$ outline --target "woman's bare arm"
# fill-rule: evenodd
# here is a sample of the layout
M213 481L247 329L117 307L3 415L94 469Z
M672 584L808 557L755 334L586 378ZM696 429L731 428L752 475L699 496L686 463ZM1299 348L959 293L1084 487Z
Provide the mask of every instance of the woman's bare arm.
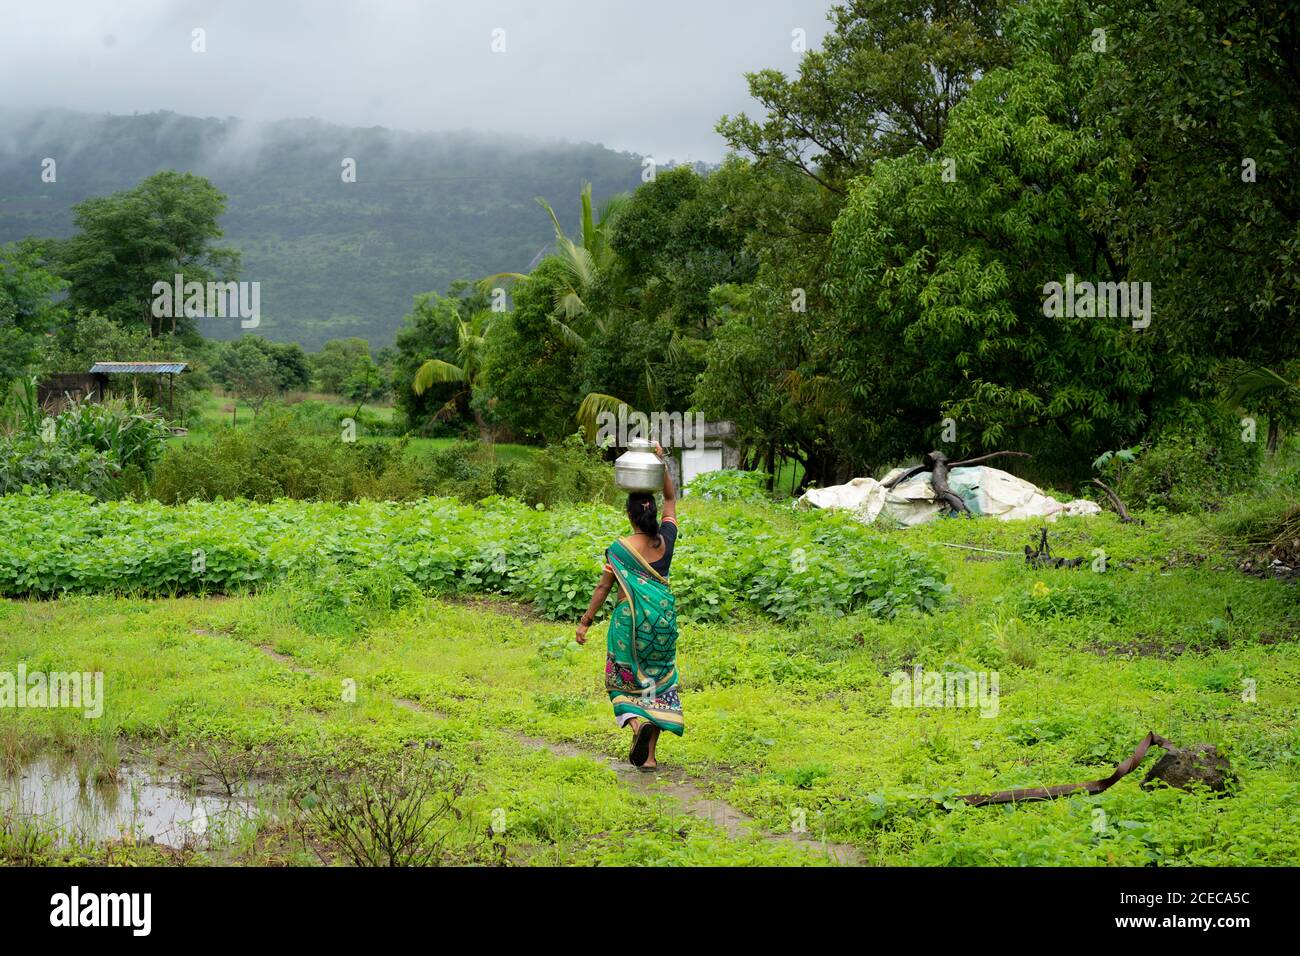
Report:
M580 644L585 644L587 631L593 622L597 613L606 600L614 584L615 576L611 570L606 569L603 573L593 595L592 599L587 610L582 617L577 628L575 640Z
M676 519L676 496L670 470L665 459L663 494L663 519L671 518ZM657 456L664 460L665 454L661 446L657 442L655 448Z

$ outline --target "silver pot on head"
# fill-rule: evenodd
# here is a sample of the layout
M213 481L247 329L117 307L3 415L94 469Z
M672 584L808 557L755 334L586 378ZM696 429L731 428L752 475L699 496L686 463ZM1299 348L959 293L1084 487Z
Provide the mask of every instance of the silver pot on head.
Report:
M654 442L640 438L629 439L627 451L614 462L616 485L622 490L629 492L639 492L656 493L663 489L665 465L654 452Z

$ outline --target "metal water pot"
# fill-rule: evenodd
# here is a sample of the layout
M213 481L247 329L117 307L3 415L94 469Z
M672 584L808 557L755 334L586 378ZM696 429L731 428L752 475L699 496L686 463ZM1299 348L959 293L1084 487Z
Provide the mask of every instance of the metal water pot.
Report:
M614 462L616 485L622 490L630 492L657 492L663 489L665 465L654 452L654 443L645 439L635 438L629 440L627 451Z

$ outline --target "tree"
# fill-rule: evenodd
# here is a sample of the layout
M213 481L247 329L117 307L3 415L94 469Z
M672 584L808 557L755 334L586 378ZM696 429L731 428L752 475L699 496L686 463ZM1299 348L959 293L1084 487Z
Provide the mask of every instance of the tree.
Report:
M603 331L611 313L622 302L621 287L618 282L617 255L610 242L614 222L628 197L622 193L611 197L597 213L593 212L592 185L584 182L580 195L581 229L580 243L566 235L551 205L539 196L536 200L550 218L555 231L556 247L554 257L560 266L559 280L552 290L554 306L550 322L567 343L575 347L585 347L590 333ZM481 289L488 289L498 282L518 283L527 282L530 276L518 273L501 273L483 279L480 284Z
M469 405L479 431L481 440L489 443L493 435L479 406L471 401L480 377L485 338L493 313L484 310L468 320L462 319L458 322L458 340L455 363L436 358L427 359L417 371L412 381L412 389L416 395L422 395L436 383L455 383L460 386L439 414L454 412L459 403Z
M644 411L683 411L689 408L695 381L704 364L705 340L679 333L669 318L628 309L620 311L601 336L594 339L579 356L582 372L580 394L584 395L575 417L590 439L595 439L601 413L617 414L621 406Z
M259 413L264 404L280 390L279 377L276 365L259 344L257 337L244 337L231 343L224 348L213 371L215 377L225 385L235 396L252 406L255 416Z
M176 302L170 320L153 316L154 286L158 281L173 285L175 274L182 274L185 282L231 279L238 272L239 252L211 244L223 234L217 222L225 209L225 196L203 177L163 169L134 187L109 196L86 199L74 206L74 222L80 231L70 239L51 244L57 272L68 280L68 305L76 310L95 311L124 324L143 324L155 337L166 330L176 332L181 304Z
M1283 429L1292 430L1300 423L1300 362L1294 362L1284 376L1269 368L1256 366L1231 374L1241 363L1227 363L1228 385L1221 397L1222 404L1231 411L1254 409L1265 415L1268 424L1266 448L1270 455L1277 452L1281 443Z
M564 287L569 276L566 267L553 256L542 261L526 281L517 287L513 311L496 315L486 339L479 381L480 392L473 401L489 411L489 422L503 424L519 438L551 442L559 440L574 431L574 411L578 406L579 353L551 322L556 292Z
M305 389L311 385L311 370L306 355L297 343L276 343L255 335L247 335L236 341L248 344L262 353L270 363L273 371L275 391L282 394L289 391ZM214 373L220 382L224 366L220 357L214 366ZM221 357L227 354L233 346L225 343L221 348Z
M0 396L7 394L12 383L17 378L29 375L39 359L47 334L57 327L66 312L62 306L54 304L52 296L63 288L63 283L43 266L39 243L23 242L0 247Z
M582 244L566 237L551 207L540 199L556 229L556 258L564 280L557 287L551 323L561 338L581 353L583 399L576 417L591 435L595 433L597 416L628 404L656 410L684 409L702 364L702 339L709 332L708 290L718 283L751 278L756 261L744 249L744 235L719 223L720 194L690 168L667 170L629 197L615 196L596 217L592 211L590 184L581 194Z
M312 376L311 366L303 349L298 343L274 343L257 337L258 343L264 350L275 366L278 386L281 392L304 390L310 387Z
M1120 176L1116 187L1095 208L1096 225L1113 238L1114 253L1134 275L1158 284L1160 301L1151 332L1176 359L1184 388L1206 394L1215 389L1215 367L1227 359L1285 374L1287 364L1300 357L1300 108L1300 10L1290 0L1145 0L1118 2L1099 3L1097 17L1111 37L1095 89L1086 101L1087 113L1115 157Z
M721 322L706 354L707 372L700 377L694 400L708 418L733 420L753 465L769 473L769 488L776 472L778 458L792 457L802 464L806 475L813 477L828 473L831 449L821 438L832 423L820 419L825 406L800 399L800 389L791 386L808 376L812 354L808 337L811 327L777 302L755 302L756 297L770 295L769 284L761 281L745 286L721 286L714 290L713 300Z
M761 119L722 117L717 128L732 148L753 161L720 180L722 225L745 232L747 248L760 262L751 293L732 312L780 344L762 353L749 333L711 352L698 395L718 414L729 413L721 401L736 386L729 369L713 366L744 345L753 374L782 393L780 439L768 431L740 432L740 439L760 448L776 440L805 464L804 483L844 480L861 467L861 420L850 414L857 372L845 372L839 352L841 337L831 334L845 318L827 297L832 230L856 177L869 174L877 162L910 154L930 155L942 145L954 110L982 74L1008 61L1011 45L1002 37L1003 0L954 0L937 4L918 0L856 0L831 8L832 27L820 51L808 52L792 80L770 69L748 75L750 93L766 110ZM731 409L738 421L749 417Z
M840 317L830 336L838 356L831 377L850 384L845 396L848 414L860 421L851 450L855 459L871 467L941 445L944 418L952 419L957 434L952 459L1004 448L1032 450L1045 477L1064 480L1086 474L1099 451L1130 444L1151 421L1155 368L1151 339L1134 327L1134 317L1084 309L1049 314L1048 283L1127 281L1130 276L1086 214L1115 185L1116 173L1105 145L1079 116L1098 67L1088 20L1061 16L1056 0L1043 0L1018 9L1007 25L1018 50L1014 64L984 75L954 111L942 148L932 157L919 151L875 164L872 174L856 180L834 229L833 276L825 287Z
M630 303L635 309L684 333L706 337L715 321L708 294L717 285L751 282L757 270L757 258L746 246L746 234L725 215L732 179L749 173L742 161L732 156L717 170L703 176L688 166L661 171L654 180L641 186L620 209L609 244L617 256Z
M354 418L360 415L361 408L366 402L379 400L389 392L390 384L382 370L367 354L342 385L341 394L358 404Z
M310 363L314 371L318 385L323 391L333 394L343 394L344 383L370 358L370 347L365 339L357 337L338 339L327 341L320 351L310 356Z
M49 372L86 372L95 361L187 361L190 357L188 348L174 336L154 338L141 325L123 326L97 313L78 314L67 317L46 340L43 364ZM191 369L180 381L191 380L194 374Z
M751 281L756 275L757 258L746 249L744 233L726 220L725 209L733 178L749 173L744 163L733 158L706 177L687 167L666 170L636 191L620 209L611 237L624 303L605 324L601 334L588 337L583 358L583 400L577 418L591 437L597 430L597 416L626 404L644 410L673 411L688 409L715 321L709 292L717 286Z
M795 172L834 194L847 195L849 181L879 158L902 155L916 148L932 152L942 145L950 113L981 74L1008 61L1009 47L1001 33L1004 0L851 0L830 9L831 28L821 50L809 51L801 60L798 78L791 80L773 69L747 74L750 94L767 110L761 123L743 115L722 118L716 127L733 149L754 157L762 167ZM805 229L816 220L801 215L793 221L795 229ZM819 231L828 232L824 218Z

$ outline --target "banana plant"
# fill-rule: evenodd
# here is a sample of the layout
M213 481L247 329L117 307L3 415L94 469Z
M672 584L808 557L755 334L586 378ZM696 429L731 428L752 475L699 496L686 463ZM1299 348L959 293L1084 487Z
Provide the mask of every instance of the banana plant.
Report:
M1276 393L1300 395L1300 387L1290 381L1271 369L1264 367L1256 367L1247 370L1234 377L1223 394L1222 399L1225 404L1234 409L1242 406L1246 399L1258 394L1271 394Z
M1247 369L1235 376L1220 395L1220 402L1229 409L1235 410L1243 408L1248 399L1252 399L1268 412L1269 426L1266 446L1270 454L1277 451L1281 435L1281 423L1276 413L1279 409L1289 405L1292 409L1300 399L1300 387L1283 375L1267 367L1259 366Z

